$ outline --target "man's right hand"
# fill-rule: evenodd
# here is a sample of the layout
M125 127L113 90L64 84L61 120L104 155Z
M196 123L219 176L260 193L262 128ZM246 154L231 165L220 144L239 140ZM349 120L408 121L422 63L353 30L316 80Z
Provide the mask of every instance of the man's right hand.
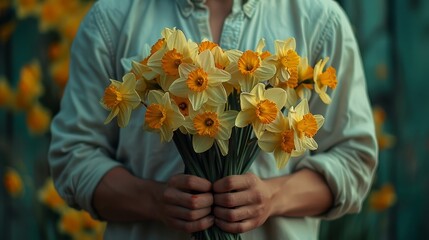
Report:
M210 227L214 224L214 217L210 214L212 209L213 201L213 195L211 192L212 184L206 179L195 176L183 174L179 174L171 177L160 192L156 199L157 209L156 207L157 217L168 226L191 233L204 230Z

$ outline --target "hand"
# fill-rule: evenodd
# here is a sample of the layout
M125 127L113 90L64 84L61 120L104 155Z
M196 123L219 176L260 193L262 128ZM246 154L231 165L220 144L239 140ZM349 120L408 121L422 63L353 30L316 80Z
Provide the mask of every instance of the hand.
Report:
M239 233L246 232L258 227L264 223L271 214L272 203L271 202L272 192L269 185L251 172L243 175L228 176L215 182L213 186L215 209L214 207L215 224L224 231L234 233Z
M159 209L159 214L158 218L168 226L190 233L204 230L210 227L214 224L214 217L210 215L213 202L213 196L211 192L212 185L208 180L194 176L182 174L173 176L169 179L157 200L158 204L156 211Z

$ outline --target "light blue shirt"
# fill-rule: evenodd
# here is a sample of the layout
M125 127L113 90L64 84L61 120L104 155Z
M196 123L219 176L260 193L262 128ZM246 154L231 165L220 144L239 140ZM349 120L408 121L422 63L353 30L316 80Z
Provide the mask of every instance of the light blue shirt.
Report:
M61 196L72 206L85 209L96 217L91 201L94 190L103 175L112 168L121 165L140 178L166 181L170 176L182 172L184 168L174 143L161 144L158 134L144 131L142 127L144 119L145 109L141 108L133 112L129 125L121 130L114 121L107 125L102 124L109 113L99 105L99 101L110 79L120 79L129 70L120 63L125 60L142 54L145 44L151 45L157 41L164 27L181 29L188 38L198 42L204 38L212 39L209 23L209 13L202 0L101 0L96 2L82 24L73 44L69 81L62 100L61 109L52 124L52 139L49 160L56 186ZM322 114L327 119L316 137L319 147L316 151L306 153L303 157L291 159L285 169L278 170L271 154L261 153L250 170L262 178L268 178L287 174L303 168L313 169L324 176L335 197L335 203L332 209L320 218L310 217L299 218L271 217L263 226L242 235L244 240L279 239L317 239L320 220L336 218L348 213L358 212L369 189L377 162L377 149L370 105L367 96L365 78L356 41L347 18L338 4L331 0L235 0L232 12L224 23L220 44L223 49L254 49L259 39L265 37L268 51L274 52L273 41L295 37L297 44L297 52L302 56L307 56L311 65L328 55L332 60L328 63L337 69L338 86L331 94L332 103L326 106L314 92L310 101L310 108L313 114ZM105 239L189 239L189 235L165 227L162 223L149 221L137 223L108 223L105 235Z

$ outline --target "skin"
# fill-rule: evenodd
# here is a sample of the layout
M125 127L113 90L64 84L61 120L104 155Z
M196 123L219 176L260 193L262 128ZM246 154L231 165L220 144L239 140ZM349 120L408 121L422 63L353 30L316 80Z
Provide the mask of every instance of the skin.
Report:
M304 169L289 175L268 179L262 179L251 173L223 178L213 183L199 177L182 174L173 176L166 182L157 182L152 180L137 178L124 168L118 167L109 171L101 180L95 190L93 197L93 206L101 217L109 221L133 222L137 221L152 220L163 222L166 226L190 233L206 229L215 224L224 231L238 233L249 231L262 225L270 217L278 216L291 217L315 216L326 212L333 204L333 196L323 177L317 173L308 169ZM219 42L224 20L232 10L232 0L207 0L206 4L210 11L210 24L214 41Z

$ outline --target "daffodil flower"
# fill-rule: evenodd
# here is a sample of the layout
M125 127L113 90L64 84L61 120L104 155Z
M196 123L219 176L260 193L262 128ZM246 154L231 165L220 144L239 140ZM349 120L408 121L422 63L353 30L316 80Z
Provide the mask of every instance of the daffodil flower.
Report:
M330 104L331 100L330 96L326 93L328 87L332 89L335 89L337 84L336 72L335 68L329 66L325 72L322 72L324 68L329 59L329 57L324 58L326 59L321 60L315 65L314 70L314 83L315 81L314 88L315 90L319 95L322 101L326 104Z
M269 51L263 51L263 48L264 50L266 44L265 43L265 39L263 38L261 38L258 43L256 47L255 51L261 58L261 60L264 60L272 55L271 54Z
M161 138L161 142L170 142L173 136L173 132L182 125L185 120L177 105L173 104L168 92L163 93L162 91L153 90L148 93L148 98L147 109L145 114L144 129L154 132L160 132Z
M317 149L318 145L313 137L315 136L317 132L324 123L324 119L322 115L314 115L309 112L309 108L307 100L303 99L295 108L292 107L289 111L289 116L292 121L292 125L296 132L298 136L300 141L296 145L298 150L302 149L306 149L313 150Z
M123 82L118 81L114 80L110 80L111 84L105 89L104 95L100 102L102 106L111 111L104 123L106 124L110 122L114 117L118 116L118 123L119 127L125 127L128 123L130 118L131 112L134 109L139 105L141 101L139 96L135 89L136 84L135 75L131 73L129 73L123 76Z
M303 150L298 151L296 148L296 144L299 140L297 135L295 131L291 126L290 119L286 116L282 115L276 123L275 122L274 132L270 131L265 131L262 135L258 140L258 145L263 151L268 152L272 152L277 164L278 169L284 168L291 157L296 157L301 155L305 152Z
M193 63L193 56L197 55L189 50L195 48L190 46L193 42L188 42L183 32L175 29L167 32L166 37L166 43L164 47L154 53L148 60L147 65L154 71L160 74L160 85L164 91L168 91L170 86L179 76L179 66L183 63Z
M238 84L243 92L250 92L257 84L270 79L273 77L276 71L275 66L268 61L268 59L262 59L260 53L251 50L247 50L235 61L230 64L226 69L227 71L231 73L231 84L235 85Z
M298 65L300 61L300 56L295 52L296 43L294 38L290 38L282 42L279 40L275 41L275 54L273 57L269 57L270 60L274 60L277 67L277 71L275 76L270 81L271 86L276 86L280 83L287 83L288 88L295 88L298 84Z
M212 147L215 141L219 147L222 155L226 156L228 152L228 145L235 119L237 115L237 111L230 110L225 112L223 107L215 107L206 105L197 111L191 111L190 116L184 125L188 132L193 135L192 142L195 153L201 153L206 151Z
M266 129L270 129L279 119L279 115L282 115L281 110L286 103L287 97L285 90L278 88L272 88L265 90L265 84L259 83L254 87L250 93L244 92L240 93L240 99L241 109L234 124L238 127L244 127L250 124L252 124L254 132L258 139Z
M188 97L194 110L200 109L203 104L217 105L226 103L227 99L227 95L224 87L222 84L230 79L230 74L223 70L216 68L214 61L213 55L210 50L206 50L198 55L194 64L189 64L183 63L179 68L180 78L173 82L169 89L170 92L175 95L181 97Z

